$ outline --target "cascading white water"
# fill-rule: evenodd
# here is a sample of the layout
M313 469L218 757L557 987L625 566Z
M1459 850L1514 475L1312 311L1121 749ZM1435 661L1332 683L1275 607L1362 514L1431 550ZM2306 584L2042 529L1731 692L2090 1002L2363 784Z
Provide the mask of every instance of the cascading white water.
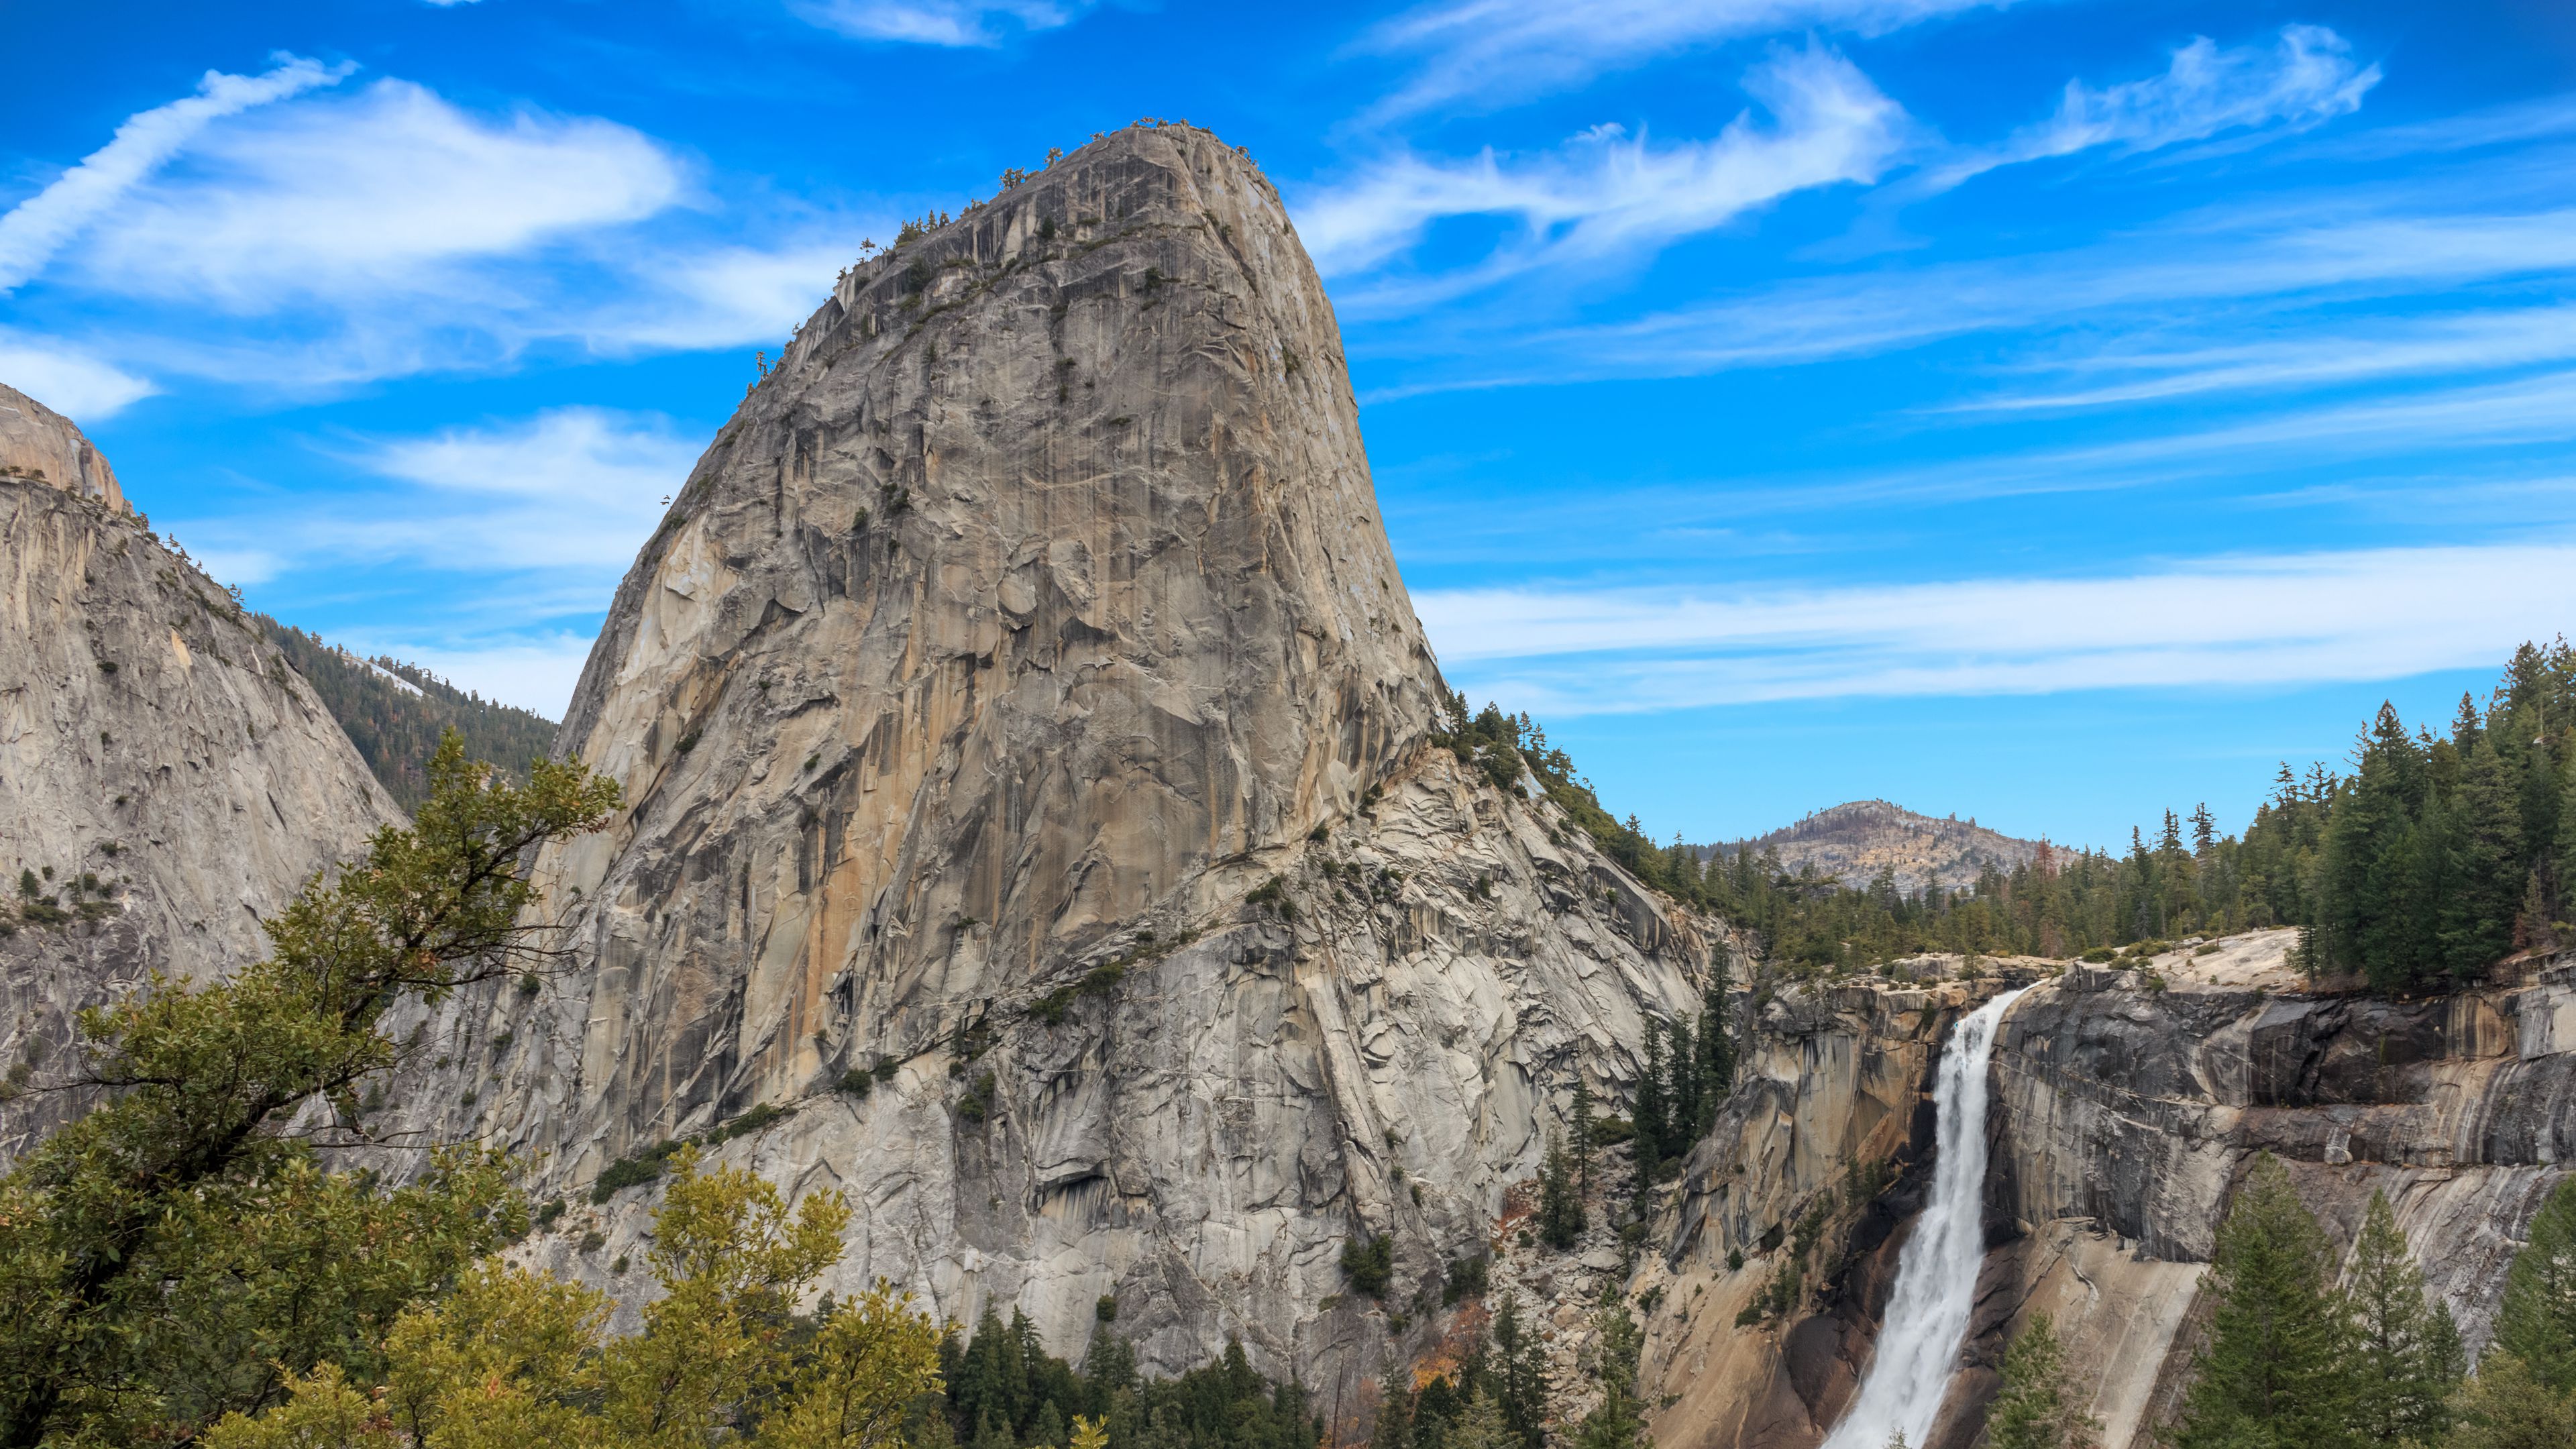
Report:
M1910 1446L1925 1443L1948 1387L1971 1311L1974 1287L1983 1255L1982 1192L1988 1158L1985 1129L1991 1051L2001 1016L2020 990L1998 995L1955 1024L1935 1085L1937 1146L1932 1193L1901 1253L1898 1274L1871 1363L1846 1414L1822 1449L1884 1449L1899 1429Z

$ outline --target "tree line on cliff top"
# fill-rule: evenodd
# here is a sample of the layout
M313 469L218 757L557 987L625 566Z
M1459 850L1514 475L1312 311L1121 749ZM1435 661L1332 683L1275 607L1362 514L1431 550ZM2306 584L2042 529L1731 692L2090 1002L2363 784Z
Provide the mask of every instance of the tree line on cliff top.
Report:
M2348 770L2280 768L2272 794L2240 834L2224 834L2205 805L2134 834L2126 852L2049 848L2030 866L1987 873L1969 889L1900 894L1886 875L1863 885L1786 869L1768 852L1701 857L1682 843L1656 846L1633 816L1617 821L1535 723L1490 707L1471 717L1455 696L1439 742L1505 785L1527 773L1606 853L1649 885L1757 933L1774 968L1814 973L1854 971L1923 951L2068 957L2178 938L2280 926L2302 927L2301 964L2314 975L2355 975L2384 993L2440 992L2474 982L2512 953L2576 942L2566 918L2576 912L2576 654L2564 640L2518 648L2484 704L2465 694L2446 732L2410 727L2386 704L2358 738Z

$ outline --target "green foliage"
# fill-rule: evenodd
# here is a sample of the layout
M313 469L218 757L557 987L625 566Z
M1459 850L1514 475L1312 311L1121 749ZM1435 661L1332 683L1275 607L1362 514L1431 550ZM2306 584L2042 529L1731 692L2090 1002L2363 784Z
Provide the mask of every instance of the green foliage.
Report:
M2576 1442L2576 1398L2554 1391L2514 1354L2491 1346L2482 1358L2477 1376L2468 1382L2452 1407L2457 1424L2447 1442L2447 1449L2563 1449Z
M108 1103L38 1143L0 1184L0 1445L185 1437L218 1415L268 1401L280 1372L366 1371L396 1314L495 1243L524 1231L524 1210L492 1156L445 1153L421 1183L390 1193L368 1176L323 1172L313 1143L364 1138L358 1088L395 1064L400 1048L380 1030L384 1015L402 1001L435 1003L463 984L513 976L550 957L525 915L538 896L524 872L538 842L601 826L617 792L575 763L536 762L524 787L466 759L460 737L449 731L429 763L430 791L411 827L379 830L362 862L316 879L266 927L273 953L227 980L196 987L156 976L146 991L83 1014L79 1080L110 1092ZM320 1133L288 1129L309 1104L321 1109Z
M1074 1449L1085 1449L1085 1424L1095 1426L1089 1449L1315 1449L1325 1427L1312 1416L1301 1385L1274 1384L1251 1368L1239 1344L1232 1342L1216 1362L1167 1381L1140 1381L1131 1345L1105 1330L1095 1333L1081 1373L1046 1352L1029 1320L1016 1309L1007 1325L989 1303L966 1342L950 1332L939 1345L945 1387L916 1406L915 1449L933 1449L944 1443L1023 1449L1049 1444L1069 1415Z
M542 716L461 690L421 668L384 657L365 660L260 614L252 622L275 644L341 726L386 790L407 810L417 810L431 790L429 762L445 731L456 730L468 757L504 763L523 780L525 762L548 754L558 726Z
M590 1194L592 1204L605 1204L618 1192L654 1181L661 1176L666 1164L683 1149L684 1144L675 1140L663 1140L636 1153L612 1162L594 1181Z
M1490 1261L1481 1254L1454 1259L1447 1265L1444 1276L1443 1295L1444 1306L1453 1305L1466 1297L1481 1297L1488 1291L1490 1279Z
M1755 932L1776 970L1837 973L1931 949L1965 955L2027 954L2111 963L2130 942L2134 958L2170 938L2282 926L2306 928L2305 965L2313 972L2356 972L2379 992L2444 991L2477 979L2511 951L2562 944L2576 934L2562 923L2576 887L2576 792L2576 652L2563 642L2519 649L2483 709L2465 697L2447 738L2412 732L2386 707L2358 741L2349 778L2313 765L2303 778L2282 765L2273 794L2239 837L2218 834L2205 806L2186 821L2169 810L2154 838L2135 830L2127 853L2052 850L2012 872L1988 871L1970 888L1900 895L1886 876L1865 886L1783 867L1775 855L1714 850L1702 871L1695 853L1676 846L1641 877Z
M2336 1284L2332 1249L2322 1230L2299 1200L2284 1167L2267 1153L2257 1157L2220 1228L2211 1269L2220 1296L2208 1341L2194 1361L2195 1375L2175 1442L2179 1449L2230 1449L2249 1444L2299 1445L2309 1449L2348 1449L2358 1442L2350 1427L2353 1409L2350 1359L2355 1339L2346 1297Z
M1645 1429L1643 1408L1635 1391L1643 1334L1623 1307L1613 1306L1595 1317L1600 1336L1593 1368L1603 1388L1603 1400L1578 1424L1574 1439L1575 1449L1653 1449L1653 1441Z
M1382 1300L1391 1281L1393 1270L1393 1248L1391 1235L1379 1234L1347 1240L1338 1261L1346 1278L1356 1290Z
M2464 1373L2465 1357L2461 1339L2446 1306L2428 1301L2423 1275L2408 1255L2407 1242L2383 1193L2374 1192L2347 1268L2344 1291L2352 1310L2356 1352L2349 1365L2352 1383L2351 1425L2360 1441L2373 1445L2438 1445L2450 1426L2446 1404Z
M2534 1380L2557 1395L2576 1395L2576 1177L2563 1178L2530 1224L2526 1245L2517 1255L2507 1277L2490 1352L2500 1351L2516 1357Z
M1496 1309L1491 1328L1491 1363L1487 1374L1490 1392L1517 1449L1545 1449L1547 1404L1551 1392L1544 1348L1536 1331L1522 1321L1516 1295L1506 1293Z
M1413 1398L1400 1373L1389 1375L1380 1386L1379 1405L1369 1442L1369 1449L1414 1449Z
M1569 1151L1562 1135L1552 1131L1540 1176L1541 1192L1536 1226L1541 1241L1555 1250L1568 1250L1578 1242L1587 1222L1574 1153Z
M734 1441L782 1449L900 1449L907 1411L939 1384L938 1334L929 1319L883 1282L853 1302L826 1305L800 1322L793 1306L838 1255L850 1208L838 1193L813 1193L792 1211L774 1186L744 1170L700 1171L693 1151L683 1154L655 1226L649 1262L663 1293L644 1307L641 1333L607 1336L604 1296L491 1258L475 1267L446 1301L406 1312L388 1337L381 1390L369 1395L339 1367L327 1364L291 1382L288 1402L256 1417L236 1413L206 1435L207 1449L395 1449L399 1446L545 1444L594 1449L681 1449Z
M2103 1426L2084 1412L2084 1404L2067 1378L2061 1347L2046 1313L2035 1313L2007 1347L2002 1367L2002 1388L1987 1410L1987 1449L2090 1449Z
M987 1071L977 1075L972 1084L956 1103L956 1113L960 1119L970 1124L984 1123L995 1108L998 1087L996 1073Z

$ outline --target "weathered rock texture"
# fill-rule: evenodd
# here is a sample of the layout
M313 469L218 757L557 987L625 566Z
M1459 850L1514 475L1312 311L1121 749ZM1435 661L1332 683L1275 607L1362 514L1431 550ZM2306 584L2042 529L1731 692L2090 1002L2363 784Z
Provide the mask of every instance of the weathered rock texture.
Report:
M568 715L562 743L620 781L630 804L608 832L546 855L540 873L583 966L533 993L469 997L432 1025L448 1069L415 1092L451 1132L479 1126L546 1157L549 1184L579 1193L615 1158L773 1106L793 1113L721 1148L800 1189L838 1185L861 1205L835 1288L887 1275L970 1321L987 1300L1026 1309L1057 1353L1080 1353L1106 1293L1149 1369L1194 1366L1238 1333L1260 1367L1356 1385L1389 1341L1376 1304L1346 1289L1336 1260L1354 1235L1392 1233L1403 1298L1482 1240L1508 1185L1531 1175L1580 1069L1608 1088L1629 1076L1643 1013L1688 1010L1715 941L1605 861L1550 805L1498 788L1430 743L1443 688L1381 529L1333 315L1275 193L1245 159L1201 130L1124 130L847 277L721 432L621 589ZM582 1258L583 1211L530 1251L593 1278L644 1229L650 1192L627 1191L596 1216L608 1245ZM886 1063L892 1079L863 1096L834 1090L847 1072Z
M375 826L399 817L340 727L224 591L127 513L104 461L68 421L0 388L0 453L23 471L0 479L0 864L7 872L0 944L0 1060L41 1081L70 1042L74 1013L161 970L187 978L222 972L257 958L267 945L257 919L285 904L311 872L357 851ZM74 1094L40 1093L0 1104L0 1159L79 1103ZM36 880L36 901L17 888L23 871Z
M2489 1334L2504 1274L2533 1214L2576 1154L2576 966L2551 965L2522 986L2409 1004L2306 992L2286 962L2292 931L2237 937L2207 957L2180 950L2129 972L2077 966L2042 982L2010 1007L1997 1042L1986 1260L1961 1372L1929 1449L1968 1449L1979 1431L2005 1343L2034 1310L2051 1313L2111 1449L2144 1449L2177 1410L2208 1303L2201 1282L2228 1197L2258 1150L2284 1158L2308 1203L2348 1246L2374 1189L2387 1192L2418 1259L2475 1350ZM1665 1290L1650 1326L1647 1372L1678 1398L1654 1423L1659 1445L1808 1449L1841 1413L1876 1332L1933 1133L1919 1106L1939 1036L1994 981L1939 989L1815 988L1771 1006L1753 1036L1750 1077L1691 1162L1675 1207L1659 1224L1666 1251L1631 1286ZM1739 1327L1734 1317L1776 1274L1798 1217L1824 1203L1812 1259L1824 1279L1778 1320ZM1857 1208L1842 1173L1893 1154L1905 1167L1885 1193Z

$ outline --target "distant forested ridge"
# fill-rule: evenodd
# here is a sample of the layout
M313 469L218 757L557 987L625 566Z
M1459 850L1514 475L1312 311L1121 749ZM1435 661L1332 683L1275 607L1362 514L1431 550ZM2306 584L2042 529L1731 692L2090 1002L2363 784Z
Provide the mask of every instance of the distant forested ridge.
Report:
M2356 742L2348 775L2314 763L2301 775L2284 762L2268 799L2240 835L2222 833L2206 804L2182 816L2168 809L2154 835L2136 829L2126 852L2048 848L2012 871L1989 869L1968 888L1900 891L1889 873L1858 887L1808 868L1790 871L1772 850L1745 850L1707 862L1680 841L1660 848L1644 836L1634 815L1617 822L1527 715L1515 719L1490 706L1472 719L1455 697L1443 743L1500 781L1519 779L1521 764L1612 856L1649 884L1756 932L1773 967L1815 973L1859 970L1927 950L2064 957L2173 938L2282 926L2303 927L2302 963L2312 975L2355 976L2382 993L2441 992L2474 982L2515 952L2576 946L2576 691L2576 651L2564 641L2520 647L2484 704L2465 694L2446 733L2412 729L2386 704Z
M469 757L499 763L524 780L527 762L549 752L558 726L535 712L504 705L458 688L423 669L388 658L366 659L266 616L254 616L333 714L381 783L406 811L416 810L428 795L427 763L445 728L459 732Z

